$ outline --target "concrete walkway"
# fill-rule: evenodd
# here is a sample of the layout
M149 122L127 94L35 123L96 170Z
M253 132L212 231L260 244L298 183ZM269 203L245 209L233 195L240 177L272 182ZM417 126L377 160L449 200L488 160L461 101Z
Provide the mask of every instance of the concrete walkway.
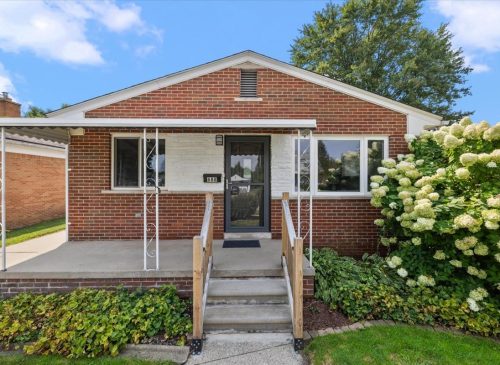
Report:
M6 249L6 253L7 269L13 266L55 249L62 245L66 239L65 230L57 232L9 246ZM2 253L0 250L0 260L2 257Z
M252 365L256 364L263 365L300 365L305 363L301 355L295 352L293 348L293 338L291 334L287 333L255 333L251 334L208 334L206 340L204 341L202 354L197 356L191 355L186 364L189 365L201 364L228 365L236 364L241 365Z

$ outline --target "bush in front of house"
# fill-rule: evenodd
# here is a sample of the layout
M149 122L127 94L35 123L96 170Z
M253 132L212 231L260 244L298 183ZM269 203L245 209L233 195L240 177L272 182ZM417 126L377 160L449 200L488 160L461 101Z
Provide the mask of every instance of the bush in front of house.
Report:
M475 313L490 305L500 306L500 123L490 127L488 123L473 124L468 117L459 122L432 132L427 130L419 138L407 137L411 154L398 156L398 162L392 159L384 160L379 170L380 175L371 176L372 205L382 208L383 219L377 219L374 223L380 227L381 243L390 249L386 264L404 278L410 290L438 287L440 291L445 291Z
M0 341L4 347L18 343L32 342L23 349L29 354L57 354L72 358L107 355L116 356L126 343L139 343L147 338L162 334L167 339L177 339L179 343L184 343L186 336L193 328L188 312L188 304L178 297L174 286L165 286L144 291L129 292L123 289L112 291L89 289L80 289L67 294L58 294L44 295L24 293L0 302Z
M313 262L315 270L315 296L326 303L332 308L341 311L354 321L378 319L389 319L414 324L441 324L473 333L489 336L500 336L500 313L497 305L484 301L481 311L476 312L471 310L466 302L458 295L450 292L442 287L436 286L431 288L423 286L409 287L404 279L388 266L382 257L375 255L365 255L361 261L350 257L341 257L335 251L326 248L319 250L313 250Z

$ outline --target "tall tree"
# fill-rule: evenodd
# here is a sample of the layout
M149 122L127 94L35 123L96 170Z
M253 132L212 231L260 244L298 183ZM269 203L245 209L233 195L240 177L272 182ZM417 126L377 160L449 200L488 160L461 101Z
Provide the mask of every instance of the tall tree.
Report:
M291 48L292 62L298 66L369 91L442 116L447 120L455 120L472 112L455 110L456 101L462 97L470 94L470 88L466 84L466 77L473 70L465 64L462 49L454 49L451 42L452 36L444 23L435 31L425 28L421 23L421 14L422 0L348 0L342 5L329 4L322 10L315 13L313 23L304 25Z

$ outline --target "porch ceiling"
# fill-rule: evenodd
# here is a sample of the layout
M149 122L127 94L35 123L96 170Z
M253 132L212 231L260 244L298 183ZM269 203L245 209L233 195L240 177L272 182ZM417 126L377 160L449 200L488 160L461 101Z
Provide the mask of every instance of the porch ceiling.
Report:
M6 127L7 138L13 137L16 140L16 136L21 137L20 140L31 143L35 143L40 144L40 142L48 142L47 144L51 144L55 146L60 146L64 145L68 143L68 133L67 128L55 127L21 127ZM26 118L22 118L23 120L28 119ZM1 120L0 121L0 125L2 125Z

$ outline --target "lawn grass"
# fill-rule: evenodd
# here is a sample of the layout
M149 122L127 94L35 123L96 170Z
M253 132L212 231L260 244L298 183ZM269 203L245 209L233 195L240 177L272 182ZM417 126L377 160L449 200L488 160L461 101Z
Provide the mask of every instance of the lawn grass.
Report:
M388 365L392 364L417 365L463 365L470 364L479 365L500 364L500 343L490 339L437 331L416 327L399 325L397 326L376 326L361 330L339 334L334 334L315 338L306 348L306 352L314 365L332 364L346 365L353 364Z
M54 220L46 221L30 226L17 229L7 232L6 238L7 236L6 242L7 246L15 244L38 237L57 232L65 229L65 218L60 218Z
M162 362L154 361L149 361L120 357L118 358L104 357L92 359L87 358L81 359L68 359L57 356L29 356L20 354L10 355L0 354L0 363L3 365L88 365L154 365L170 365L174 363L166 361Z

